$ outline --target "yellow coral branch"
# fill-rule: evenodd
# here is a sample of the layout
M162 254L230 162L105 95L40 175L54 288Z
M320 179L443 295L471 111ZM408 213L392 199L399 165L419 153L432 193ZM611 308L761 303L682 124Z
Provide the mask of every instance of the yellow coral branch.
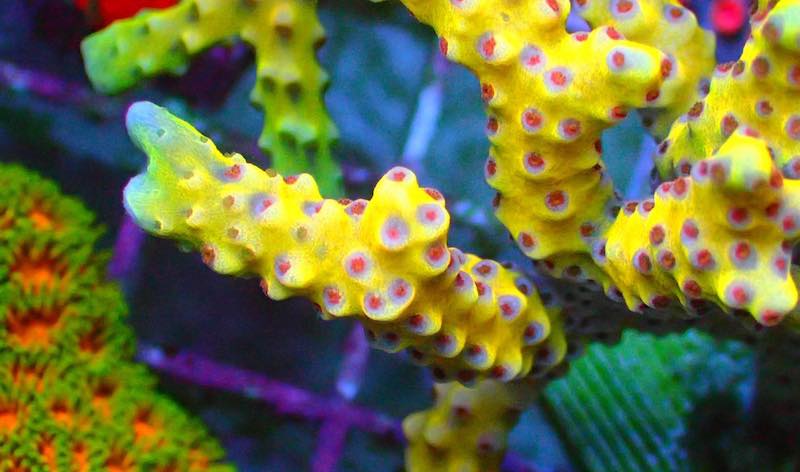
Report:
M412 414L405 419L403 425L409 444L406 450L406 466L409 471L486 472L498 471L507 445L507 436L518 420L520 412L535 400L538 392L537 386L530 382L501 383L492 381L482 381L474 389L455 383L439 384L435 386L436 401L433 407L425 411Z
M667 134L674 120L682 114L695 102L708 92L708 79L715 65L715 38L713 33L700 27L695 16L676 0L576 0L576 12L594 27L613 26L629 40L655 47L669 56L667 75L658 98L648 104L648 109L642 111L645 123L656 136L662 138Z
M759 132L770 145L776 162L788 178L800 178L800 112L797 107L800 96L800 0L781 0L770 10L772 3L765 5L752 18L752 36L748 41L738 62L717 65L707 98L697 102L676 122L665 141L661 143L657 157L657 166L663 178L670 178L675 175L689 175L694 164L710 155L740 126L746 126Z
M418 19L433 26L441 38L442 51L451 59L467 66L478 76L489 115L487 130L492 147L486 166L486 179L499 193L495 203L497 216L508 229L525 254L535 259L547 259L562 272L581 266L587 277L602 281L605 276L594 265L591 256L595 239L608 226L617 208L612 186L600 163L600 133L625 116L629 107L640 107L659 98L661 86L671 68L668 58L655 49L625 40L615 28L607 27L592 31L568 34L564 27L570 4L562 0L540 0L529 2L502 0L479 1L407 0L405 4Z
M661 184L653 199L627 205L607 234L605 267L630 308L635 310L643 302L648 306L663 308L676 298L690 310L702 300L710 300L726 309L738 309L748 311L762 324L775 325L797 304L797 288L789 272L791 261L791 243L800 231L800 181L783 179L773 162L766 142L755 136L752 130L741 128L730 137L714 156L698 163L689 177Z
M409 348L414 359L433 366L437 379L457 378L466 383L485 376L506 380L523 376L535 368L542 373L562 359L566 348L556 309L546 309L530 281L516 271L445 246L449 220L442 196L436 190L419 188L413 173L403 168L391 169L377 185L372 200L323 200L312 177L306 174L284 177L246 163L240 155L225 156L191 126L150 103L140 102L131 107L127 120L132 139L150 158L146 173L133 178L125 190L125 206L143 228L158 235L178 239L200 249L207 264L220 273L261 276L266 294L275 299L301 295L315 302L325 318L357 315L367 328L374 345L392 351Z

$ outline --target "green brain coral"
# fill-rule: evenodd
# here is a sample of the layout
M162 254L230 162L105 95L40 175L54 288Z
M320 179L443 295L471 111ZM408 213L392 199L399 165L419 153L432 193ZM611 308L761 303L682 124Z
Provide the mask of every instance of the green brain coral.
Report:
M143 367L132 362L134 342L131 330L125 325L126 307L120 290L103 278L107 255L93 250L100 231L93 223L93 217L78 201L61 195L56 186L21 167L0 165L0 470L32 471L37 470L143 470L166 471L191 470L230 470L220 462L224 452L199 423L171 401L155 391L155 378Z

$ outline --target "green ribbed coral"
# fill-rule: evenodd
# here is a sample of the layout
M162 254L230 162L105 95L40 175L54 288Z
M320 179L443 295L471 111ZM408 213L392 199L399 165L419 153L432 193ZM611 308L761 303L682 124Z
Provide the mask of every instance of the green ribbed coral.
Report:
M131 330L125 325L126 308L120 289L103 279L108 255L93 248L101 232L90 213L76 200L62 195L54 184L20 167L4 165L0 166L0 470L32 471L37 470L145 470L162 471L193 470L231 470L219 461L224 454L217 443L208 436L202 424L188 416L179 406L155 391L156 379L143 367L132 362L134 342Z
M752 371L752 352L740 343L717 341L697 331L690 331L681 335L671 335L658 339L649 334L627 332L617 346L592 345L582 358L574 362L568 375L548 385L543 396L549 414L574 451L574 458L588 471L692 470L690 459L683 444L697 405L716 393L740 391Z
M119 21L85 39L82 48L87 73L95 88L104 93L116 93L133 86L144 78L166 73L181 74L185 72L192 56L214 45L241 39L253 47L256 58L256 82L251 94L251 101L264 111L265 119L259 146L272 156L274 167L283 173L292 174L312 170L325 179L320 182L327 193L340 193L340 172L331 155L331 145L338 133L325 109L322 96L329 77L316 61L315 52L324 42L325 35L316 13L316 0L184 0L176 6L161 10L144 11L132 18Z

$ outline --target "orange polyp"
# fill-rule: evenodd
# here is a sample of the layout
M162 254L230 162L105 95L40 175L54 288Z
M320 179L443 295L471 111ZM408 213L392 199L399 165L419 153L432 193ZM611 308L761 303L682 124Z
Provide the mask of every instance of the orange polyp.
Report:
M54 220L50 214L38 208L34 208L28 215L28 217L32 222L34 226L37 230L50 230L54 229L56 225Z
M51 439L45 438L39 445L39 451L47 465L49 471L58 471L56 460L56 450Z
M81 443L80 443L73 448L73 463L77 472L85 472L89 470L88 452L86 447Z
M19 418L20 414L18 405L14 404L0 404L0 433L8 433L15 430L19 422Z
M73 422L73 414L65 402L58 400L52 404L50 409L53 416L57 421L63 424L67 425L71 425Z
M81 336L78 343L81 351L85 353L93 354L97 354L103 349L104 345L102 338L105 331L105 327L102 321L97 321L88 332Z
M68 282L68 278L65 273L64 267L57 257L52 257L48 250L37 256L32 256L27 248L17 254L14 261L10 267L12 275L16 275L20 280L23 289L27 291L32 290L37 292L45 288L49 290L60 289Z
M123 451L113 451L106 462L107 472L127 472L136 470L135 466L131 463L133 462Z
M64 307L57 306L49 309L33 309L26 313L19 313L13 310L10 311L7 317L6 326L9 338L14 340L18 344L24 347L29 347L33 346L46 347L52 343L51 333L56 325L58 325L63 315Z
M133 425L136 441L145 440L154 436L159 432L160 428L152 423L151 412L144 410L136 415Z
M94 408L104 419L109 419L111 414L110 403L109 399L112 397L117 388L116 386L106 382L101 382L93 391L92 399L91 401Z

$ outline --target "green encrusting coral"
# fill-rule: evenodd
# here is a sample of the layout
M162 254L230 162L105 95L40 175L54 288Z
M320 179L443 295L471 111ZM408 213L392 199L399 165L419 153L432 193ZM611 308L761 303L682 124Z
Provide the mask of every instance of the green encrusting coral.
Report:
M92 215L76 200L63 196L54 184L20 167L0 165L0 470L31 471L63 471L126 470L170 471L193 470L228 471L231 467L220 462L224 452L199 423L170 400L155 391L156 379L145 368L133 362L134 342L132 331L125 325L126 305L118 288L105 280L106 253L94 251L94 245L102 231L94 224Z
M747 380L753 369L753 351L741 343L730 341L716 341L707 335L693 330L686 333L660 338L630 331L624 334L622 342L617 346L592 345L582 358L572 363L570 374L550 384L544 392L544 401L550 414L575 452L575 457L588 471L691 470L691 464L685 443L695 407L706 399L721 392L738 392L743 395L748 387Z
M341 195L341 173L331 154L331 145L339 133L326 111L322 97L329 78L315 59L315 52L325 41L325 32L317 17L315 0L184 0L176 6L162 10L146 10L132 18L119 21L85 39L82 48L87 73L95 88L102 93L118 93L135 85L144 78L165 74L181 75L187 70L192 56L215 45L228 43L237 37L252 46L256 60L256 81L250 97L252 102L264 111L265 119L258 145L272 157L272 167L284 175L312 172L318 179L324 194Z

